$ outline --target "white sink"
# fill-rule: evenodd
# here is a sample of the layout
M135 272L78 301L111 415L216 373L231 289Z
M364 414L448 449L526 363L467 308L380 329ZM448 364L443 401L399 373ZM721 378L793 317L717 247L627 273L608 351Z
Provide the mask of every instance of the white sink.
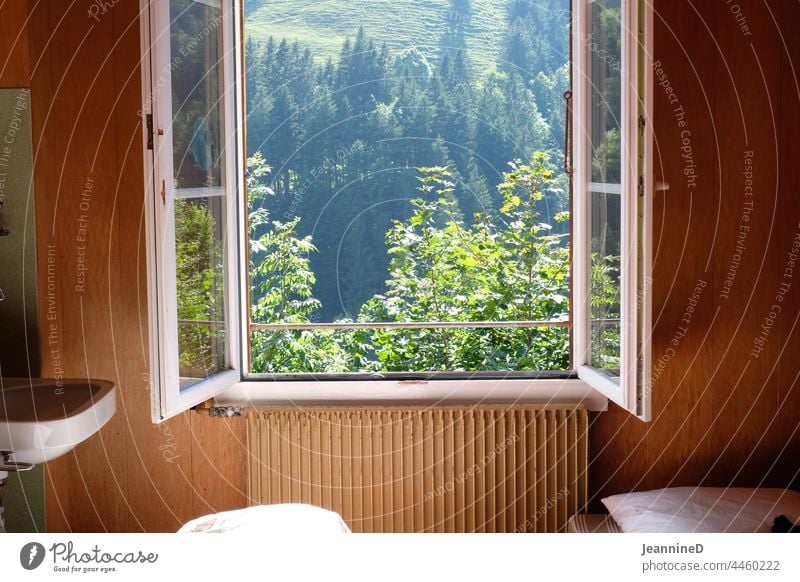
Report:
M116 408L116 397L113 383L102 380L86 380L72 379L59 381L44 379L18 379L0 378L0 466L4 461L25 464L44 463L66 453L95 433L113 416Z

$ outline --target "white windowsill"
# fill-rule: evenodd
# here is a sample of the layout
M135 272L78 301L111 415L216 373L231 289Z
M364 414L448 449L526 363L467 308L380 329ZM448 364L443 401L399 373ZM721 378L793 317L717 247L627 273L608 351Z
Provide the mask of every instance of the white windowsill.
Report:
M243 406L354 405L429 405L439 404L452 405L507 404L568 404L583 403L589 411L606 411L608 399L580 379L508 379L504 380L483 380L355 381L239 382L216 396L215 400L219 406Z

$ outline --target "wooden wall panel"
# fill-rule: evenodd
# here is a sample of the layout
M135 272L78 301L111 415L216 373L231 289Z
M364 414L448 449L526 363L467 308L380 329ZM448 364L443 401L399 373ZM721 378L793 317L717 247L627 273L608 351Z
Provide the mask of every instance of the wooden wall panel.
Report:
M191 418L193 511L197 515L201 515L244 507L248 505L247 492L247 477L246 422L243 417L228 419L224 421L199 414L192 414Z
M111 378L118 387L118 412L102 432L47 466L47 519L49 531L175 531L182 523L201 514L245 506L246 481L242 419L217 420L188 413L157 426L151 422L148 382L143 141L141 118L140 40L138 2L120 2L96 19L88 17L91 0L79 0L65 9L60 2L31 0L29 8L35 168L40 282L46 290L48 250L54 246L56 262L54 271L56 343L66 375ZM52 375L56 372L47 336L43 334L43 374ZM79 289L76 275L82 256L88 273L84 287ZM40 308L42 321L49 322L46 292ZM84 250L77 238L84 221L87 238Z
M609 403L609 411L601 413L594 414L590 422L589 475L589 504L593 507L597 500L596 491L616 491L630 489L632 484L640 483L648 468L648 456L647 427L625 411Z
M47 271L47 246L53 242L52 224L42 224L40 207L50 198L46 193L55 191L55 166L42 160L55 160L55 145L53 124L48 122L52 115L54 104L50 98L53 85L51 74L52 69L48 47L50 35L49 6L45 3L31 3L28 15L28 29L30 52L30 81L32 105L31 109L33 134L34 184L36 200L38 273L39 280L40 314L42 346L42 359L41 374L52 375L53 369L49 342L50 322L47 318L48 310L46 301L48 284ZM77 506L75 495L77 480L67 477L68 471L64 469L58 498L50 493L54 474L58 477L58 467L52 464L50 470L45 471L47 528L52 531L64 531L68 529L64 508ZM56 276L53 289L58 293L58 281ZM48 365L45 355L51 361Z
M794 482L796 488L800 488L800 408L800 289L800 264L791 267L788 262L800 239L800 140L800 117L797 113L800 109L800 37L796 30L796 25L800 20L800 3L794 0L783 0L780 13L781 69L781 114L779 159L781 171L779 175L779 189L782 194L779 199L778 214L780 237L779 255L783 263L782 282L791 284L793 290L787 297L785 309L786 313L779 322L779 345L780 349L779 368L778 414L774 425L777 433L776 445L780 451L768 480L779 483ZM791 273L786 268L794 268Z
M30 71L27 20L27 0L0 0L0 48L0 87L5 88L29 86Z
M736 2L748 28L732 13L730 4L656 0L655 54L686 112L692 154L698 176L696 187L688 189L683 171L688 163L679 148L685 145L662 87L655 86L656 179L670 183L670 190L656 193L656 251L654 271L654 421L648 425L637 424L619 410L596 417L592 432L592 452L599 461L592 469L593 510L600 510L599 499L612 493L686 484L796 486L800 464L800 393L797 389L800 291L796 286L777 300L788 251L800 220L798 161L798 95L795 69L800 57L793 27L798 18L798 2L752 0ZM613 478L628 462L630 443L643 440L644 458L638 462L643 470L622 480ZM759 354L752 351L774 304L781 308ZM680 325L699 280L707 282L692 314L690 327ZM753 196L746 196L745 155L752 150ZM680 327L689 327L665 362L660 363Z
M719 194L721 202L716 221L719 233L715 241L715 301L718 315L711 331L715 369L711 380L715 419L706 436L708 446L716 448L717 457L710 469L709 481L722 485L745 484L766 473L773 458L771 422L776 412L778 339L776 329L762 336L762 324L770 319L778 290L780 263L779 251L777 170L778 160L779 68L780 62L779 41L770 11L779 8L780 1L749 0L739 3L743 14L750 14L748 21L752 35L746 37L726 4L715 4L717 15L716 39L719 49L715 78L715 124L718 140L720 177ZM761 336L765 341L761 354L753 355L754 343ZM752 167L752 195L747 189L747 167ZM746 234L740 253L736 245ZM732 278L734 283L727 289L723 285Z
M670 186L655 193L653 300L654 309L653 358L653 422L647 426L647 459L645 472L633 486L643 488L665 481L676 485L696 482L698 465L702 463L703 453L696 446L707 430L711 417L711 393L709 387L711 346L704 334L713 319L714 285L711 260L714 230L708 227L708 217L714 214L719 202L715 192L715 134L708 129L712 126L712 104L696 87L713 73L713 63L694 61L690 55L714 53L714 46L704 31L716 21L710 3L699 3L693 10L693 17L676 33L668 28L687 8L679 3L661 3L656 16L657 27L665 33L655 36L655 53L654 119L656 154L654 159L655 181Z
M107 378L119 383L118 337L114 334L114 317L120 313L118 260L112 260L119 252L113 232L113 188L116 173L107 170L116 166L115 143L112 45L111 20L88 21L88 2L74 4L72 10L43 10L36 15L48 21L37 28L45 34L52 87L32 94L34 115L42 99L51 98L52 107L37 114L45 114L55 157L46 159L35 154L40 280L50 285L50 276L58 289L51 303L45 300L48 329L44 342L59 351L43 350L43 375L56 376L60 364L66 377ZM71 519L68 527L81 531L103 531L120 522L125 511L125 474L118 470L126 452L122 416L116 415L95 437L78 446L72 453L47 466L49 479L54 483L78 480L71 490L70 503L84 508ZM48 489L48 507L59 503ZM49 272L51 257L56 261L56 273Z

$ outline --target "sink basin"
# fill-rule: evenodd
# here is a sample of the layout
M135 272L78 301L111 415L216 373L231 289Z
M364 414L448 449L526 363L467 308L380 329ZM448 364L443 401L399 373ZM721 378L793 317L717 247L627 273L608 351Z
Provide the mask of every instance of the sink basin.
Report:
M0 451L13 453L7 459L14 462L36 464L46 462L66 453L95 433L113 416L116 406L116 395L113 383L102 380L71 379L58 381L46 379L20 379L0 378Z

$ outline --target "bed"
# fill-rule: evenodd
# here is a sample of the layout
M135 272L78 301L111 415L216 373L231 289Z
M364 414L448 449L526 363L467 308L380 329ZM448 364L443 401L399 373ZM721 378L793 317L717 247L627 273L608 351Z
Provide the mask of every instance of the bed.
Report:
M606 497L602 501L610 514L582 514L573 516L568 522L567 531L573 533L747 533L770 532L777 517L783 516L779 523L800 523L800 493L788 489L750 488L676 487L640 492L628 493Z

